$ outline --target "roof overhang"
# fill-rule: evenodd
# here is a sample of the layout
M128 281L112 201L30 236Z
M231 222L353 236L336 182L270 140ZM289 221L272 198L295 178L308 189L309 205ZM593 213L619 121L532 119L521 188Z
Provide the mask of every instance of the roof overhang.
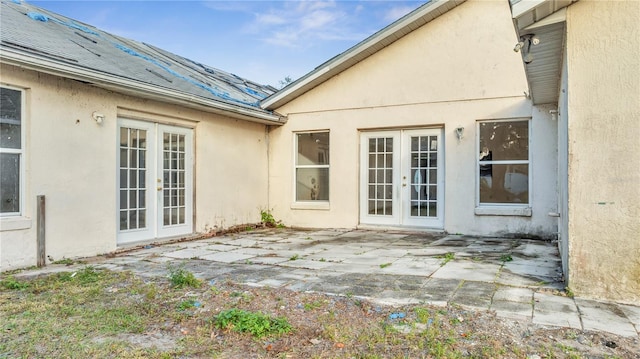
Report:
M319 66L308 74L295 81L283 89L267 98L261 102L262 108L274 110L282 106L338 74L370 56L416 29L433 20L466 1L467 0L433 0L386 27L356 45Z
M283 125L287 120L282 116L259 109L252 109L248 107L237 106L157 86L126 78L119 77L86 68L37 57L3 46L0 53L0 63L11 65L21 68L79 81L101 88L138 97L155 100L166 103L174 104L207 112L227 116L233 118L270 125Z
M531 97L533 104L557 104L562 66L562 59L565 40L566 24L566 7L578 0L510 0L511 10L515 27L521 42L521 53L523 60Z

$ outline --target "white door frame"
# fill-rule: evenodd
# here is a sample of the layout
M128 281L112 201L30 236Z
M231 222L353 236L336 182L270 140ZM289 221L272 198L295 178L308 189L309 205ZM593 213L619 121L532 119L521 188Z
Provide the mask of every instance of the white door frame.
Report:
M434 129L402 129L366 132L360 132L360 224L443 229L444 224L444 147L441 127ZM425 146L411 150L412 137L422 138L425 142L432 141ZM433 212L416 216L430 201L435 201ZM416 164L421 156L428 158L433 155L437 156L431 160L423 159L420 166ZM420 197L426 195L431 188L428 198ZM429 177L436 173L436 180ZM370 161L377 161L374 165L370 166ZM417 157L412 164L412 156ZM435 168L427 167L433 163ZM371 176L378 176L370 181ZM373 138L375 143L369 143Z
M119 118L117 136L117 171L116 190L117 206L116 217L117 241L118 245L173 236L189 234L193 232L193 168L194 164L193 129L130 119ZM184 159L183 168L184 179L179 180L185 185L180 186L182 197L184 212L184 219L179 225L165 225L163 218L165 205L164 201L165 188L177 194L178 188L170 188L172 183L166 184L163 174L165 165L163 159L163 133L179 135L184 139L183 154ZM144 161L144 168L129 168L132 164L131 156L132 148L123 149L128 153L121 153L121 140L122 128L146 131L146 142L143 149L137 149L139 155L144 150L144 156L139 156L137 161ZM123 185L122 181L131 181L133 174L143 172L144 187L140 186L134 189L129 188L131 183ZM133 226L130 220L124 227L132 225L133 229L122 227L122 215L128 218L131 208L137 208L136 212L141 219L135 218ZM123 163L122 158L123 154L128 157ZM121 165L126 165L127 169L123 170Z

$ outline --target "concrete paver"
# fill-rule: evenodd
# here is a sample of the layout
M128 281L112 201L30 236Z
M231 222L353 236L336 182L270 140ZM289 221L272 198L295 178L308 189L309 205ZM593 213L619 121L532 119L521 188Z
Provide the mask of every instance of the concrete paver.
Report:
M541 293L534 293L534 308L532 320L534 324L582 329L580 315L576 305L572 298L557 296Z
M570 298L551 294L553 290L565 288L560 279L560 261L556 243L523 239L482 238L471 236L365 230L332 229L326 230L265 229L214 237L187 242L145 245L135 249L124 250L114 256L87 259L90 265L111 270L128 270L145 277L166 277L169 268L182 266L211 285L225 280L253 286L265 286L361 297L383 304L397 305L425 303L440 306L455 304L474 310L493 310L499 316L541 325L600 331L637 338L640 327L640 307ZM85 265L78 264L70 266L54 265L13 274L17 277L78 270ZM453 259L446 262L443 256L448 253L453 253Z
M486 282L472 281L464 281L462 285L457 289L450 302L463 306L463 307L473 309L488 310L491 304L491 301L496 288L495 284Z
M445 264L431 276L435 278L456 279L462 279L470 281L477 281L494 282L501 267L502 266L490 263L482 263L464 260L454 260Z
M638 335L632 323L626 320L627 316L620 308L612 304L582 299L575 299L576 303L580 311L583 327L585 330L604 331L623 336L629 336Z

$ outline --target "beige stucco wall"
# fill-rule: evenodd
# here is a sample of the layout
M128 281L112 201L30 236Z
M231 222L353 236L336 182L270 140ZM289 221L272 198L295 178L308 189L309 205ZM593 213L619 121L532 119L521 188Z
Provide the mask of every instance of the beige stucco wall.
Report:
M569 284L574 292L580 295L618 300L623 302L640 303L640 69L640 1L601 2L595 1L581 1L570 6L567 13L568 110L569 132L569 249L570 273Z
M557 230L556 222L547 213L556 211L556 124L550 120L548 112L533 110L525 94L527 86L520 56L511 50L517 41L507 2L489 1L469 1L404 37L398 41L277 110L288 117L287 125L270 131L270 205L276 217L289 225L308 227L354 227L359 225L359 151L360 131L384 128L443 127L445 152L445 201L444 230L454 233L493 235L524 233L553 237ZM475 215L476 187L476 125L478 120L532 118L532 217ZM330 203L328 208L300 209L294 202L293 138L295 131L329 130L331 138ZM464 138L459 142L455 135L455 127L465 127Z
M2 270L36 264L36 229L35 204L37 195L46 195L46 253L56 259L93 255L116 250L117 220L116 173L117 117L124 112L137 113L141 119L166 121L194 127L195 153L195 211L194 232L204 232L216 227L223 228L239 224L259 222L259 210L267 207L267 152L265 126L172 105L131 97L96 88L75 81L1 65L1 84L24 89L27 97L23 128L26 132L25 161L24 215L22 219L0 218L0 264ZM98 125L90 116L95 110L107 116L102 125Z

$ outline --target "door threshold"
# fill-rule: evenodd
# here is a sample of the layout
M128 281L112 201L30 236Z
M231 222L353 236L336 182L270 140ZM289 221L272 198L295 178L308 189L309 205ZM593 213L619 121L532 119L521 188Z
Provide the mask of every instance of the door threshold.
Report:
M400 226L386 225L364 224L360 224L356 226L356 229L367 230L377 230L392 231L415 232L424 232L436 234L448 234L443 228L430 227L412 226Z

